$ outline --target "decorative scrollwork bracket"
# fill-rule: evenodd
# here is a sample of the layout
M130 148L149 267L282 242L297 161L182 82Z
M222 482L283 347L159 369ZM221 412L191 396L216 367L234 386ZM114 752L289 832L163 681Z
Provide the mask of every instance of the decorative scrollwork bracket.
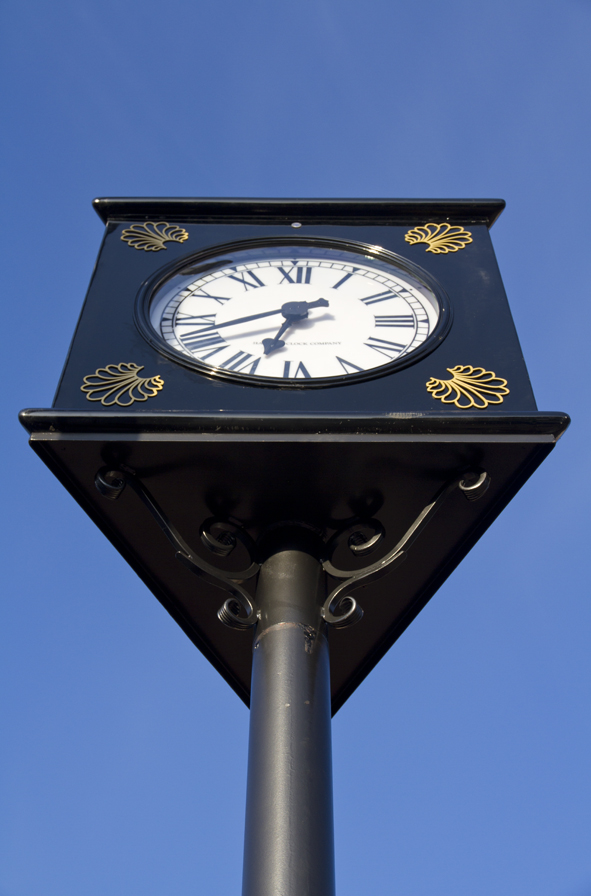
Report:
M166 537L175 549L176 558L207 583L226 591L231 595L224 603L218 613L218 618L230 627L245 629L254 625L258 618L251 596L241 584L259 573L260 565L252 560L254 544L246 532L237 525L212 518L204 522L201 527L201 538L203 543L216 554L226 556L232 551L239 539L248 552L250 564L241 570L228 572L208 563L196 554L184 540L150 493L137 477L127 472L103 468L96 473L95 484L98 490L106 499L117 500L127 485L132 489L146 507Z
M204 581L230 594L218 612L218 618L228 627L245 630L255 625L259 617L255 602L242 584L257 575L261 565L253 559L257 547L246 531L236 523L210 518L203 523L200 530L201 540L217 556L228 556L240 540L247 553L249 565L237 571L225 571L205 561L190 548L148 490L136 476L129 472L104 467L97 472L95 479L96 488L108 500L117 500L126 486L130 487L143 503L175 550L176 558ZM363 611L351 593L356 588L378 580L404 561L410 548L455 488L459 488L469 501L478 500L488 488L491 479L486 472L478 470L460 474L444 485L423 509L395 546L381 559L358 570L343 570L333 564L332 559L337 548L348 538L348 547L356 557L373 552L384 538L383 526L377 520L359 521L336 533L326 545L326 555L321 561L323 569L328 576L341 581L333 588L322 607L321 614L327 624L336 628L343 628L358 622L363 616Z
M353 526L336 534L328 544L328 558L323 561L323 568L328 575L337 579L344 579L329 594L322 609L323 618L332 627L341 628L356 624L363 616L363 611L351 593L356 588L378 580L404 561L410 548L455 488L459 487L468 500L478 500L488 488L490 477L484 471L473 471L455 477L441 488L430 503L426 505L399 541L383 558L359 570L345 571L333 565L331 558L338 543L348 534L350 550L355 554L368 553L376 548L383 536L381 524L375 519L364 525L374 530L367 539L361 526Z

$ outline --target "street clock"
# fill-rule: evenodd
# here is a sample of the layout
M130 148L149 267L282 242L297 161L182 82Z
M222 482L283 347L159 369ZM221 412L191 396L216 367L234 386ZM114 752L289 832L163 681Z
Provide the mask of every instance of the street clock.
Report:
M342 200L102 200L94 202L106 225L105 238L56 397L55 409L88 410L133 408L134 412L251 413L262 418L276 414L332 415L457 414L465 411L526 413L537 409L489 237L489 228L502 209L502 201L417 202Z
M52 408L22 411L31 445L192 640L251 710L243 896L332 896L334 889L330 739L330 718L376 665L555 445L570 421L564 413L538 412L488 232L505 205L499 200L351 200L97 199L94 204L107 229Z

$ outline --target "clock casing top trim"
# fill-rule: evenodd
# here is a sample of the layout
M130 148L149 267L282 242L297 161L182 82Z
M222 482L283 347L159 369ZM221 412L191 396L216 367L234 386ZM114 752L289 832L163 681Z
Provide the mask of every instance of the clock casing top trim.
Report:
M106 197L93 200L93 207L103 222L107 223L109 219L126 221L158 219L170 217L182 220L223 221L231 222L248 221L286 222L309 220L317 223L360 222L371 223L416 221L418 217L428 219L434 218L438 221L457 219L465 223L485 223L490 229L505 207L505 201L500 199L306 199L240 198L164 198Z

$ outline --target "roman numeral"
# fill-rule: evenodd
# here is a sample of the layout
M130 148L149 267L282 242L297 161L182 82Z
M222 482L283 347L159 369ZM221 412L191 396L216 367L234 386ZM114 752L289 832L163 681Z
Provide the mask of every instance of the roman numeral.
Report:
M296 362L286 361L284 363L283 378L298 378L298 376L305 378L311 378L310 374L303 363L299 362L297 367L294 373L290 373L292 363Z
M407 315L388 315L390 316L382 315L375 315L374 318L376 327L414 327L415 323L414 315L411 314Z
M354 267L353 271L347 274L340 280L334 285L333 289L337 289L342 285L350 278L360 269Z
M179 336L181 343L189 350L194 353L201 351L215 345L227 344L223 338L215 331L208 330L207 335L199 335L201 331L196 330Z
M200 288L199 290L191 294L192 297L200 298L204 298L211 299L222 305L226 302L229 301L230 297L213 295L209 294L204 288Z
M282 273L283 277L280 283L286 281L289 283L303 283L310 284L311 280L312 268L308 266L297 266L297 262L294 262L288 272L282 267L277 268ZM294 281L293 277L294 271L296 279Z
M400 344L386 340L373 337L369 337L369 341L365 343L365 345L383 354L392 359L397 357L406 349L405 345Z
M192 339L206 332L211 335L216 332L215 325L215 315L206 315L202 316L192 315L187 315L184 319L176 321L178 326L197 323L201 325L197 329L185 330L179 333L179 339L183 342L187 339Z
M251 271L247 271L228 275L230 280L232 279L242 284L246 291L250 288L258 288L266 285Z
M371 295L360 299L364 304L369 305L387 300L395 297L395 295L392 291L388 290L383 292Z
M179 324L202 323L204 327L214 326L215 322L215 315L192 315L185 312L178 312L177 317L177 321ZM163 321L168 319L167 317L163 317Z
M253 357L251 354L241 351L239 351L220 365L222 368L239 372L245 371L250 374L254 374L261 359L257 358L252 361L248 361Z
M364 370L364 368L358 366L346 360L336 356L336 360L340 363L342 367L347 374L354 372L359 372Z

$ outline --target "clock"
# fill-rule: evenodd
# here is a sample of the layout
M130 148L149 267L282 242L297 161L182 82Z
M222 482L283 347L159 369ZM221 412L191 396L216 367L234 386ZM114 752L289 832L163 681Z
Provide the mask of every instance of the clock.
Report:
M352 241L294 238L242 241L191 257L156 275L141 292L135 314L140 331L155 348L173 360L210 375L246 383L301 387L345 384L382 375L414 362L439 344L451 322L449 300L436 280L420 267L391 252Z
M468 500L456 487L396 572L372 584L360 600L366 614L357 626L331 632L330 676L334 711L346 700L552 448L569 418L538 411L488 231L505 204L496 200L115 199L97 199L95 207L107 227L52 408L27 410L21 416L34 448L194 642L246 702L249 698L253 650L251 639L219 622L220 590L186 566L165 535L168 520L202 559L242 571L248 544L270 536L283 521L298 521L339 549L357 570L369 561L347 527L361 519L376 539L376 562L390 550L439 493L460 475L486 472L491 485L479 501ZM225 544L208 536L212 519L221 523ZM155 521L148 492L163 511ZM238 523L244 531L227 558ZM67 264L68 229L64 226L64 260ZM139 487L124 486L126 476Z
M317 418L463 413L468 409L521 413L535 410L535 402L491 244L489 228L503 206L500 202L321 200L104 200L95 204L107 227L90 287L54 401L57 410L163 413L183 411L191 415L250 415L261 421L294 415L315 430Z

